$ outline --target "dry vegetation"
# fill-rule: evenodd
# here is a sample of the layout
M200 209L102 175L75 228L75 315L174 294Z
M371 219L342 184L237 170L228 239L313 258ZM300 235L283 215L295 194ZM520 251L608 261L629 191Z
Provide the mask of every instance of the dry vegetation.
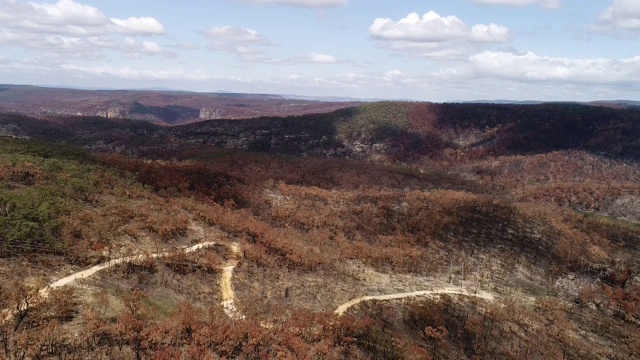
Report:
M640 224L640 169L632 156L588 150L594 143L565 149L532 143L536 136L526 133L527 147L498 149L490 140L506 134L508 125L496 119L496 112L519 110L487 108L478 123L469 122L469 108L389 105L382 104L357 110L353 117L362 131L353 133L355 124L337 121L340 139L345 142L382 141L396 135L396 149L374 163L357 160L283 157L184 146L158 161L111 154L93 155L75 148L7 138L0 138L0 308L5 309L0 327L0 357L11 359L216 359L220 358L393 359L637 359L640 353ZM195 252L126 262L44 296L37 290L54 280L96 264L134 254L154 254L205 241L221 244ZM442 289L452 287L491 294L493 300L457 295L426 296L383 301L365 301L349 309L343 317L333 313L340 304L362 296ZM233 275L237 309L245 316L231 319L220 304L222 268L235 256L228 248L237 242L242 253ZM458 127L442 128L442 112L457 115ZM575 143L583 140L573 133Z

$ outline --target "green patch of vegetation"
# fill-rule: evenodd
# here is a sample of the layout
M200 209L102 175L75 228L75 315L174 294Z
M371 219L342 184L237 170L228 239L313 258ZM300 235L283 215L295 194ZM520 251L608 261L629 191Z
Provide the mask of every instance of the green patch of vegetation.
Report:
M29 140L15 139L1 139L0 144L0 245L3 254L39 252L56 253L64 251L66 246L60 235L64 217L72 212L76 203L80 202L91 201L96 191L98 180L94 166L82 164L91 160L91 156L83 150L61 145L49 145Z
M604 226L612 226L624 228L631 230L640 230L640 223L616 217L584 211L578 211L583 217L585 219L597 222Z
M48 193L44 188L28 189L28 190L21 194L4 190L0 190L0 234L1 246L10 252L38 252L42 251L49 252L61 251L64 246L59 240L59 234L62 224L61 216L69 211L59 198Z
M599 234L615 244L621 244L629 248L640 248L640 224L625 220L588 212L581 212L582 216L581 223L578 224L586 232Z
M379 102L350 109L349 113L345 116L338 120L336 124L338 137L342 139L359 140L367 138L373 138L377 140L381 140L393 137L407 129L408 125L408 115L410 108L407 104L396 102Z
M152 109L149 108L138 102L133 102L129 110L130 115L131 114L139 114L143 115L152 114Z
M83 163L88 163L93 161L93 156L86 150L76 147L59 144L50 144L34 140L6 138L0 138L0 155L13 154L29 155L46 159L55 158L55 159L74 160Z

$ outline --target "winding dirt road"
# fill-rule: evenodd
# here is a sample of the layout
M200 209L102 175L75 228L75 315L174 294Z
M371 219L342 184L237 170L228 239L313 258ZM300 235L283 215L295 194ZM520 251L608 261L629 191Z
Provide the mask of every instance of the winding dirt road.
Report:
M57 288L70 284L78 280L90 277L100 271L111 268L119 264L129 262L147 259L148 258L159 258L168 256L177 253L174 251L169 251L165 252L149 255L142 255L132 256L111 260L108 262L94 266L86 270L80 271L51 283L39 291L40 295L46 298L51 290ZM178 250L178 252L190 253L205 248L215 245L217 242L204 242Z
M336 315L341 316L350 308L364 301L377 300L392 300L412 297L431 296L443 294L467 296L481 298L490 301L494 301L494 296L487 292L479 290L475 293L469 291L463 288L449 286L437 290L417 291L413 292L379 295L365 296L353 299L339 306L334 312Z
M209 241L200 243L176 251L180 252L189 253L218 244L225 245L231 250L232 258L223 266L220 283L221 297L221 304L226 315L233 319L244 319L245 317L235 306L236 297L232 283L233 272L238 263L241 256L240 246L236 243L224 244ZM474 297L494 301L494 296L490 293L480 290L473 292L463 288L447 285L435 290L430 290L389 294L364 296L350 300L339 306L334 312L337 316L341 316L350 308L366 301L377 300L393 300L413 297L432 296L444 294ZM39 290L40 302L48 296L51 290L71 284L78 280L90 277L100 271L111 268L122 263L153 258L166 257L176 253L175 250L149 255L139 255L120 258L80 271L55 281ZM0 321L5 321L10 319L12 315L9 309L4 309L0 314Z
M235 259L223 267L222 279L220 284L223 302L221 304L224 308L225 313L232 318L245 318L235 307L235 294L232 287L231 282L233 271L239 260L240 251L237 244L224 244L208 241L210 242L204 242L188 247L180 248L177 252L190 253L218 244L229 246ZM39 301L46 299L52 290L58 288L71 284L79 280L90 277L103 270L111 268L119 264L134 261L143 260L149 258L157 258L166 257L176 253L174 250L150 255L142 255L130 256L112 260L72 274L66 277L54 281L38 291L39 297ZM9 309L5 309L0 312L0 321L4 322L10 319L12 315Z

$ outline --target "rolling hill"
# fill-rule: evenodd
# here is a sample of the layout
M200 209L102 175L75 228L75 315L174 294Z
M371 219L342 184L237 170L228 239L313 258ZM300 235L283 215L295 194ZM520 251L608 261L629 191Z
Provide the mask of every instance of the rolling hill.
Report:
M46 119L11 113L0 113L0 308L2 312L3 356L7 358L178 358L482 359L568 359L637 358L640 353L640 173L640 110L577 104L440 104L405 102L380 102L347 107L324 113L232 120L219 119L169 127L138 119L57 115Z

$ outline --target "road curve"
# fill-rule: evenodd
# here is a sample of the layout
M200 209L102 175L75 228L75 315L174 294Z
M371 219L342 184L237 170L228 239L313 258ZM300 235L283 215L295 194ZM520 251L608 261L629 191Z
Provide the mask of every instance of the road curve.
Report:
M481 298L490 301L494 300L494 296L487 292L479 290L476 292L471 292L463 288L451 287L444 287L444 288L436 290L417 291L413 292L399 293L380 295L365 296L350 300L339 306L334 312L337 316L341 316L350 308L364 301L377 300L390 300L414 297L431 296L443 294L467 296Z
M204 242L177 250L147 255L138 255L125 257L112 260L72 274L63 278L54 281L38 291L39 297L38 301L42 301L49 296L51 290L71 284L78 280L90 277L103 270L111 268L119 264L132 261L143 260L149 258L157 258L166 257L176 253L176 252L189 253L218 244L219 243L208 241L210 242ZM223 305L227 314L231 317L242 317L237 310L234 303L235 295L231 286L231 273L238 262L236 259L232 264L223 268L223 280L221 283L221 287L223 294ZM9 309L0 310L0 322L8 321L11 317L11 313ZM229 245L235 256L240 252L237 243ZM230 306L224 304L230 301ZM225 290L227 295L225 299Z
M80 279L88 278L98 272L115 266L119 264L133 261L142 260L149 258L159 258L168 256L176 253L176 251L166 251L168 252L157 253L149 255L140 255L132 256L111 260L105 263L97 265L85 270L80 271L51 283L39 291L40 295L44 297L48 296L50 290L70 284ZM180 249L179 252L188 253L194 252L201 249L215 245L217 242L205 242Z

